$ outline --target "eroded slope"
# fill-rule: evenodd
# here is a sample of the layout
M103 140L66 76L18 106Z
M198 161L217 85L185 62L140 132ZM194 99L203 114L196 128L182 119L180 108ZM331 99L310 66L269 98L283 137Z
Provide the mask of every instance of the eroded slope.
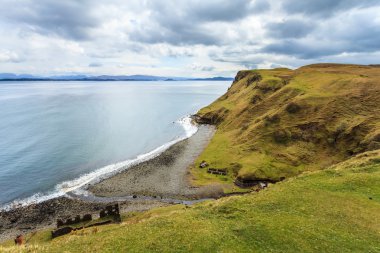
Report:
M240 71L228 92L208 107L203 108L198 114L198 122L217 124L216 135L198 160L196 166L205 159L212 167L229 169L229 177L215 177L196 167L192 169L195 183L202 184L213 182L231 182L237 178L244 180L271 180L276 181L296 175L306 170L311 171L325 168L359 153L380 148L380 68L367 66L328 64L317 64L300 68L296 70L283 69Z

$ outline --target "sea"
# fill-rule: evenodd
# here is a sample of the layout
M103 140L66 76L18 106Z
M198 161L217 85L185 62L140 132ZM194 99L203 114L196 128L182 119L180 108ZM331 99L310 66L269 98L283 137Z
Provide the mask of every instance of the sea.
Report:
M154 81L148 82L140 81L94 82L90 81L22 82L0 82L0 209L40 202L49 199L62 196L68 192L79 190L86 184L100 180L132 165L154 157L175 143L194 134L198 129L192 124L189 115L196 113L199 109L209 104L226 92L231 83L230 81Z

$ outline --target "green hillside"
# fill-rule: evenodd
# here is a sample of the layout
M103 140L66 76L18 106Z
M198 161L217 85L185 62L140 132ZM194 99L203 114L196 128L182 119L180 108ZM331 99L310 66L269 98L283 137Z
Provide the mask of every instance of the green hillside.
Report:
M0 252L293 252L380 252L380 68L354 65L319 64L307 66L296 70L282 69L241 71L226 94L198 113L197 122L216 124L217 130L215 136L191 169L192 182L199 185L212 184L222 184L226 192L248 191L233 185L234 180L267 180L272 182L265 190L227 197L190 206L178 205L155 209L142 213L124 214L123 223L99 227L97 232L92 228L50 240L50 231L42 231L34 234L26 247L14 247L12 240L0 246ZM229 170L227 176L209 175L206 168L201 169L198 165L204 159L210 167Z
M316 64L295 70L283 69L240 71L226 94L198 113L198 121L217 124L217 132L210 144L198 160L196 165L205 159L211 167L228 169L230 173L227 177L216 177L194 166L192 172L195 184L207 184L211 182L230 183L237 178L245 180L268 180L275 181L297 175L305 171L313 171L325 168L359 153L380 148L380 68L354 65Z

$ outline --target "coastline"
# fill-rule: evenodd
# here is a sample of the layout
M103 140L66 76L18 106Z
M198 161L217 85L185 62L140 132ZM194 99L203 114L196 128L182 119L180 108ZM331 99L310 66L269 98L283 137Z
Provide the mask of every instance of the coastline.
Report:
M82 198L78 195L70 194L38 203L7 210L0 211L0 242L14 237L18 234L31 233L38 230L56 227L55 223L58 218L67 219L79 214L97 214L99 210L110 204L119 203L122 213L134 211L144 211L157 207L180 203L193 203L179 200L199 200L220 197L223 193L217 186L203 187L191 187L188 181L188 168L202 152L215 133L215 126L205 125L199 125L196 133L188 138L176 143L154 158L142 162L97 183L88 186L87 190L95 196L94 200L90 197ZM122 199L113 200L112 197L127 197Z
M198 130L194 135L173 145L165 151L156 157L133 166L117 174L92 185L87 188L88 191L98 197L147 196L162 198L183 199L197 199L215 197L219 197L221 194L220 190L213 186L207 187L191 187L188 182L188 173L187 168L192 165L195 160L202 152L214 134L215 128L210 125L199 125Z

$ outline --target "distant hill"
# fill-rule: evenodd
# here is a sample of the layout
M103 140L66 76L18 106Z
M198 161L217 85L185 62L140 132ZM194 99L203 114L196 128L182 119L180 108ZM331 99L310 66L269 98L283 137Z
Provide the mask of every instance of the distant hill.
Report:
M203 81L229 81L233 80L233 78L223 77L214 77L210 78L195 78L190 80L194 80L196 81L198 80Z
M50 76L46 77L42 76L36 76L25 74L18 75L10 73L2 73L0 76L0 81L232 81L234 78L226 77L221 77L199 78L177 77L151 76L152 75L102 75L98 76L76 75L72 75Z
M32 78L36 78L36 77L32 75L26 74L17 75L12 73L1 73L0 75L0 79L15 79Z

